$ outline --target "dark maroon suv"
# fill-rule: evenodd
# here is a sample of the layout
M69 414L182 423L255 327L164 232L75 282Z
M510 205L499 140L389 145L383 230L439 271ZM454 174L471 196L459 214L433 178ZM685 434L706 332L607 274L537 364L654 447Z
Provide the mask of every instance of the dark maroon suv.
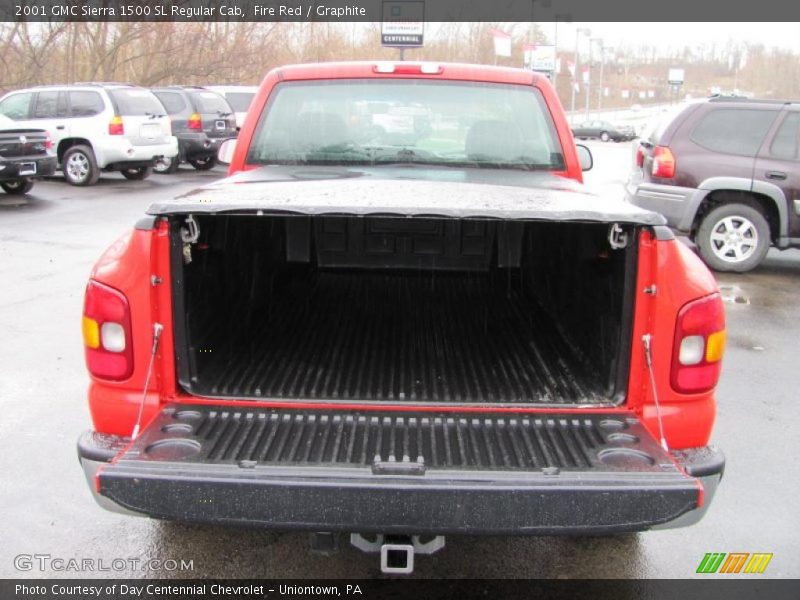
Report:
M686 107L673 118L665 120L639 141L634 168L627 184L627 197L630 202L663 214L672 228L685 233L696 243L705 262L715 270L743 272L753 269L762 261L771 245L779 248L800 247L800 104L796 103L725 97L716 97Z

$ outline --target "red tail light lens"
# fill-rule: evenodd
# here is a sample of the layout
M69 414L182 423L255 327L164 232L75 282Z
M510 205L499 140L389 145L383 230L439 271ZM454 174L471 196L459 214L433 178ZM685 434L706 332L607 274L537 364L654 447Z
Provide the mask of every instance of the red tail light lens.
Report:
M673 178L675 175L676 167L676 163L674 155L668 147L656 146L654 150L654 154L651 174L655 177L662 178Z
M133 370L133 357L130 310L127 298L119 291L96 281L90 280L85 293L82 327L87 367L92 375L99 378L120 381L128 378Z
M202 123L200 114L194 113L189 117L187 125L189 129L194 130L202 130Z
M46 133L46 136L44 144L46 150L52 150L53 146L53 141L51 136L48 131L48 133Z
M637 167L642 168L644 163L644 151L643 146L639 145L636 151L636 163Z
M108 130L109 135L124 135L124 127L122 117L118 116L114 116L109 123Z
M671 386L677 391L683 393L696 393L708 391L715 387L719 379L726 338L724 309L721 296L717 293L688 303L679 311L674 341L671 375Z

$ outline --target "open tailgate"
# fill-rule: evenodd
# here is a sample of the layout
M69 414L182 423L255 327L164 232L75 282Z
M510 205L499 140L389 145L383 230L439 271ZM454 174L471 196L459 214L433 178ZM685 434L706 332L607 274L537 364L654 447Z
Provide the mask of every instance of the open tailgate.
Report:
M169 405L150 423L141 436L96 475L100 493L126 508L163 518L206 522L258 524L283 529L430 534L457 533L545 533L633 531L669 521L698 506L703 487L678 466L630 412L573 415L470 412L344 412L330 409L240 408L203 405Z

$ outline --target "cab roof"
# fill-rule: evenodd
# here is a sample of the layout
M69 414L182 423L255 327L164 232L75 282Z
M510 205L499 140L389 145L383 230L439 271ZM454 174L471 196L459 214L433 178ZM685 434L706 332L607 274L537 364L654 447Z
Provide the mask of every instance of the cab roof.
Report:
M389 61L376 60L368 61L335 62L286 65L273 70L281 80L290 81L298 80L368 78L382 79L420 77L444 80L453 80L532 85L546 79L543 75L517 68L458 63L419 61Z

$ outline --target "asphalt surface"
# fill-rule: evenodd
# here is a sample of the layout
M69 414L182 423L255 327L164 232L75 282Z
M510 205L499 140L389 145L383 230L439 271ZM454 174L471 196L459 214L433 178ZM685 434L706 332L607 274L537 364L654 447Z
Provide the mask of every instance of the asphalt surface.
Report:
M25 206L9 205L9 197L0 197L0 341L0 504L4 520L0 559L0 577L88 576L231 577L380 577L378 557L357 552L343 541L340 553L325 557L309 553L307 536L247 529L173 524L109 513L94 505L76 458L75 440L90 424L85 394L88 379L84 368L80 324L83 291L91 266L105 248L130 227L153 199L171 196L223 175L221 168L204 174L185 169L172 176L154 176L142 182L130 182L117 175L104 176L96 187L78 190L56 179L38 183ZM691 528L612 537L447 538L447 547L435 556L417 558L416 577L653 577L690 578L706 552L774 552L764 577L800 577L800 525L796 499L800 494L800 431L793 421L798 413L797 341L800 330L800 250L781 253L772 250L763 266L750 274L718 277L728 303L729 345L718 395L719 415L713 439L728 455L727 471L706 519ZM631 145L591 143L596 166L587 179L610 193L618 193L630 159ZM175 571L140 565L153 559L193 561L193 570ZM63 571L52 559L93 559L95 570ZM24 571L26 555L48 555Z

